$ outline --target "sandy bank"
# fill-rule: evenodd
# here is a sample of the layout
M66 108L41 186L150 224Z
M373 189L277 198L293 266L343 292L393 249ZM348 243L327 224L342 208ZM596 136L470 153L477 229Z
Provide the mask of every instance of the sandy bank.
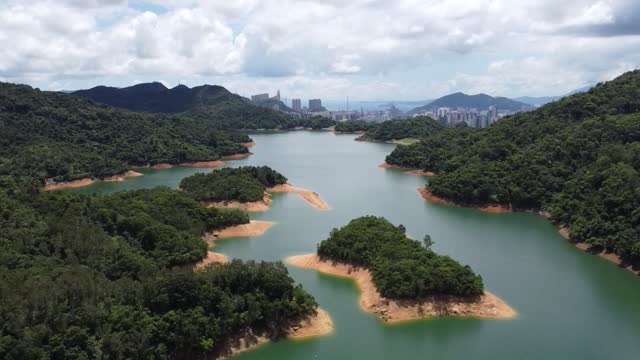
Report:
M577 242L571 238L569 229L565 226L556 224L558 227L558 233L566 240L577 248L590 254L595 255L620 267L636 275L640 275L640 269L635 269L631 266L625 263L617 254L604 251L598 251L590 246L589 244L582 242ZM550 220L550 214L540 214L544 217Z
M210 202L206 204L207 207L222 208L239 209L244 211L253 212L264 212L268 210L272 201L271 196L266 190L264 196L261 201L242 203L244 202L234 201Z
M252 141L253 142L244 142L239 144L249 148L252 147L256 146L256 143Z
M180 166L196 168L207 168L220 167L224 165L224 162L219 160L214 160L216 161L205 161L191 162L181 163Z
M194 264L193 266L195 270L199 270L203 269L212 264L225 264L228 260L227 256L223 254L210 251L208 251L207 256L203 259Z
M413 175L426 176L435 176L437 175L433 172L421 170L409 170L411 171L406 171L405 174Z
M314 337L326 336L332 333L334 329L332 320L330 316L325 310L318 308L316 315L311 317L291 326L289 334L286 335L285 339L304 339ZM252 350L264 344L268 343L272 340L264 335L245 334L245 335L227 341L223 347L224 351L212 358L218 360L228 359L240 353Z
M223 160L234 160L246 158L255 154L251 152L247 152L245 153L241 153L223 156Z
M260 236L266 232L274 223L263 221L257 221L251 220L250 223L229 227L222 230L204 234L202 238L209 246L212 250L215 246L215 241L219 239L238 237L255 237ZM193 269L200 270L212 264L217 263L222 264L226 263L228 259L225 254L208 251L205 258L193 264Z
M421 196L425 199L433 203L444 205L452 205L456 206L469 207L464 205L457 204L451 201L433 195L426 187L422 187L417 189ZM485 212L490 213L507 213L514 212L510 206L497 204L488 204L486 205L473 207Z
M144 174L134 171L130 170L123 174L110 177L103 179L100 181L111 182L122 182L126 180L127 178L132 177L139 177L144 176Z
M148 167L152 169L169 169L174 167L174 165L172 164L164 163L160 163L158 164L147 166L145 167Z
M267 189L264 194L263 199L259 201L242 203L243 202L233 201L212 202L206 203L207 207L224 208L229 208L238 209L251 212L263 212L268 210L272 202L271 193L278 192L289 192L298 194L300 196L311 205L321 210L330 210L330 208L326 202L315 192L308 190L295 187L289 184L283 184Z
M74 181L54 183L50 183L44 186L42 190L46 191L50 191L63 189L70 188L78 188L88 186L94 183L95 180L88 178L77 180Z
M330 210L329 206L319 195L319 194L310 190L299 188L287 183L285 184L277 185L266 190L271 193L282 192L286 192L293 193L297 194L310 204L320 210Z
M382 163L377 166L380 168L390 169L405 170L405 174L413 175L428 176L436 176L436 173L428 171L426 171L418 169L413 169L400 166L396 165L389 164L385 162Z
M349 265L323 261L315 254L287 257L287 263L298 267L315 270L326 274L353 279L360 290L360 306L362 310L375 314L386 322L397 322L439 316L455 316L502 319L509 319L517 316L516 311L496 296L486 291L480 298L474 301L448 296L434 296L419 300L394 300L385 298L380 295L375 286L370 272L365 269L356 269Z
M219 239L241 237L255 237L263 235L273 224L273 222L252 220L247 224L238 225L226 228L225 229L213 232L213 236Z
M144 176L143 174L135 171L130 170L123 174L113 176L98 180L87 178L68 182L50 183L46 185L41 189L44 191L49 191L72 188L78 188L87 186L91 185L97 181L112 182L121 182L126 180L126 178L133 177L137 177Z

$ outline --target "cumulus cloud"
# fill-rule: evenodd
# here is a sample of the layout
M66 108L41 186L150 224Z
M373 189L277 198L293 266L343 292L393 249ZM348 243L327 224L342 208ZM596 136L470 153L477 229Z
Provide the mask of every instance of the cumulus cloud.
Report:
M127 1L123 0L35 0L30 2L6 0L0 4L0 76L8 81L27 82L44 87L64 86L68 83L96 85L96 81L130 81L143 78L206 79L229 80L241 92L250 93L256 84L275 84L290 88L294 86L327 86L333 90L356 92L377 85L395 97L400 92L409 98L424 98L439 95L425 92L462 90L505 94L547 94L601 79L619 71L640 66L640 3L634 0L565 0L560 7L556 0L525 0L516 2L505 0L354 0L347 2L336 0L243 0L230 1L166 0ZM368 89L367 96L381 95L380 91ZM485 60L484 67L472 62L479 57ZM404 72L421 76L400 76ZM153 12L154 6L167 11ZM452 69L452 62L463 65Z

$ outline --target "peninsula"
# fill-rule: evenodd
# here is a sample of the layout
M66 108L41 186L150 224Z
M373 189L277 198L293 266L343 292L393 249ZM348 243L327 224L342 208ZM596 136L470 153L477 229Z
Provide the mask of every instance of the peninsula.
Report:
M291 265L314 270L324 273L353 279L361 290L360 305L364 311L373 313L386 322L396 322L436 316L461 316L503 319L513 318L517 315L515 310L496 296L484 290L482 278L474 273L469 266L464 266L447 256L438 255L417 241L407 238L402 226L395 226L383 218L368 216L351 221L347 226L332 231L330 237L319 244L316 254L289 257L286 262Z
M267 211L271 203L271 194L278 192L288 192L297 194L310 204L320 210L329 210L330 208L316 192L296 187L288 183L286 177L274 170L266 166L259 167L248 166L237 168L226 168L206 174L198 173L184 179L180 182L180 188L198 201L205 203L208 207L233 208L248 211Z

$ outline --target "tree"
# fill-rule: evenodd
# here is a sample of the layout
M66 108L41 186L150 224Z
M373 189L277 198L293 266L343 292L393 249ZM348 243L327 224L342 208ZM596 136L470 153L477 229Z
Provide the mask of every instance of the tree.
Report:
M435 243L432 239L430 235L426 234L423 239L423 243L425 247L425 248L430 249Z

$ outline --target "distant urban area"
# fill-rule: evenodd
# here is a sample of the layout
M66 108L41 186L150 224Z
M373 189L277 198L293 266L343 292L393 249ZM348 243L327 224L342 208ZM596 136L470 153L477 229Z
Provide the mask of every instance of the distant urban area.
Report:
M266 93L251 95L251 101L258 105L287 113L290 117L301 118L320 116L330 118L337 121L356 120L362 120L372 122L379 122L410 117L429 116L445 126L456 126L463 123L472 128L484 128L504 117L512 114L534 110L538 106L502 97L493 97L484 94L474 95L468 95L461 93L451 94L432 101L428 101L422 106L405 111L401 110L391 101L379 110L366 109L357 106L351 107L348 100L343 104L344 108L330 111L322 105L322 99L310 99L305 102L299 98L288 99L281 96L279 89L274 97Z

